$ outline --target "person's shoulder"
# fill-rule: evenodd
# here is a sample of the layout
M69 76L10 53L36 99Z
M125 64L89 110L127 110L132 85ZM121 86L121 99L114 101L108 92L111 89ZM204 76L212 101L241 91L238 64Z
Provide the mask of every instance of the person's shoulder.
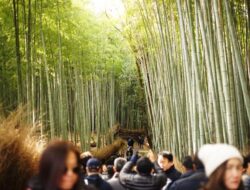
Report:
M107 180L107 181L109 184L119 181L119 179L114 177L110 178L112 179Z
M180 172L180 171L175 168L173 169L175 169L175 173L178 178L183 174Z
M112 187L109 182L108 182L104 180L103 179L102 185L102 189L105 190L112 190Z

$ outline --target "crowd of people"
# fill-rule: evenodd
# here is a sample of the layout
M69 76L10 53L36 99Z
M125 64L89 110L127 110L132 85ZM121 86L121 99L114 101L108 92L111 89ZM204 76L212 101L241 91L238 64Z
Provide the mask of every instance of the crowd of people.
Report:
M128 140L128 152L125 157L115 156L107 163L102 163L102 161L94 158L89 151L80 155L76 147L69 142L63 141L56 141L49 144L42 154L40 161L38 174L30 179L27 185L27 190L250 190L250 155L243 157L239 151L234 146L226 144L211 144L203 145L199 150L195 156L187 156L183 159L182 164L184 169L181 173L175 166L174 161L174 156L171 152L163 151L158 153L156 160L152 160L149 156L139 156L138 151L134 149L132 140Z

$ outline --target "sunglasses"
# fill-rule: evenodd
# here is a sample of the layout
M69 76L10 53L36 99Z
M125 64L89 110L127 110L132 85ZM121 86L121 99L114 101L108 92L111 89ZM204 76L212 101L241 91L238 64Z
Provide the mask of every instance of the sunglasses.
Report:
M78 167L75 167L71 169L70 169L66 167L64 168L63 173L63 174L67 174L69 170L70 172L70 170L75 174L79 174L80 171L80 167L76 166Z

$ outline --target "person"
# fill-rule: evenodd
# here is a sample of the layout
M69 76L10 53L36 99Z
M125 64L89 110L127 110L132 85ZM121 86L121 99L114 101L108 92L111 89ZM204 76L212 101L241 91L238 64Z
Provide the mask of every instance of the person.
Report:
M128 147L132 147L133 149L134 141L132 138L128 138L127 142L128 146Z
M32 178L28 183L27 190L76 190L84 188L80 182L79 178L80 168L80 155L78 151L73 144L65 141L55 141L48 145L48 146L44 151L41 157L39 165L39 171L38 175Z
M93 157L92 153L88 151L81 153L80 158L81 169L80 176L82 182L87 175L86 166L88 160Z
M116 158L114 162L114 168L113 168L115 172L113 176L109 181L108 179L108 182L111 186L113 190L125 190L125 188L120 182L119 176L120 172L125 164L126 163L126 159L121 157L117 158Z
M127 160L128 162L131 158L133 154L133 150L134 140L131 138L130 137L127 141L128 146L127 149L126 154Z
M184 168L184 172L180 177L179 179L181 179L191 176L194 172L193 164L193 160L191 156L187 156L185 157L184 158L182 164Z
M103 171L102 176L102 178L106 181L112 178L114 174L114 172L113 165L105 165L105 171Z
M198 157L203 163L205 167L205 172L208 178L207 182L202 188L202 190L243 190L244 188L241 178L242 176L242 169L243 159L240 153L234 146L226 144L208 144L201 147L198 153Z
M165 175L162 174L152 175L153 167L153 163L146 157L142 157L138 160L139 157L137 152L131 157L131 160L126 163L122 169L120 173L120 181L125 187L125 189L147 190L158 190L162 188L165 184L166 183L166 179ZM135 166L136 163L136 167L137 173L135 174L131 173L132 168Z
M138 138L138 142L139 148L141 148L142 150L144 143L144 137L141 135L139 135Z
M105 180L104 181L100 175L101 171L101 163L98 159L94 158L92 158L88 160L86 168L87 173L87 177L85 177L84 182L87 185L94 186L96 189L101 190L112 190L112 188Z
M243 163L244 172L242 178L245 189L246 190L250 190L250 154L248 154L248 155L244 157L244 165Z
M113 176L115 171L114 170L114 166L112 165L108 165L107 168L108 179L107 180L111 179Z
M197 155L198 154L196 154L193 161L195 172L194 170L193 174L188 177L182 178L174 182L169 189L170 190L185 190L183 189L192 190L199 190L201 187L207 180L204 169L204 165L202 163L199 159Z
M173 161L173 154L167 151L163 151L159 153L158 156L157 162L155 164L155 168L157 173L164 173L167 178L167 180L166 184L164 188L170 187L174 182L175 181L179 179L181 175L181 171L180 173L175 167Z

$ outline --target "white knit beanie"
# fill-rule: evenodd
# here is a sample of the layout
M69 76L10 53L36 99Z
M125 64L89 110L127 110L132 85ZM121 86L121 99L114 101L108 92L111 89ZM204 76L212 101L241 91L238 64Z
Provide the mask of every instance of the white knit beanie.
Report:
M198 156L199 158L203 163L205 167L205 171L207 176L209 177L218 167L226 161L232 158L238 158L243 164L243 159L238 149L231 145L225 144L206 144L201 147L198 153Z

